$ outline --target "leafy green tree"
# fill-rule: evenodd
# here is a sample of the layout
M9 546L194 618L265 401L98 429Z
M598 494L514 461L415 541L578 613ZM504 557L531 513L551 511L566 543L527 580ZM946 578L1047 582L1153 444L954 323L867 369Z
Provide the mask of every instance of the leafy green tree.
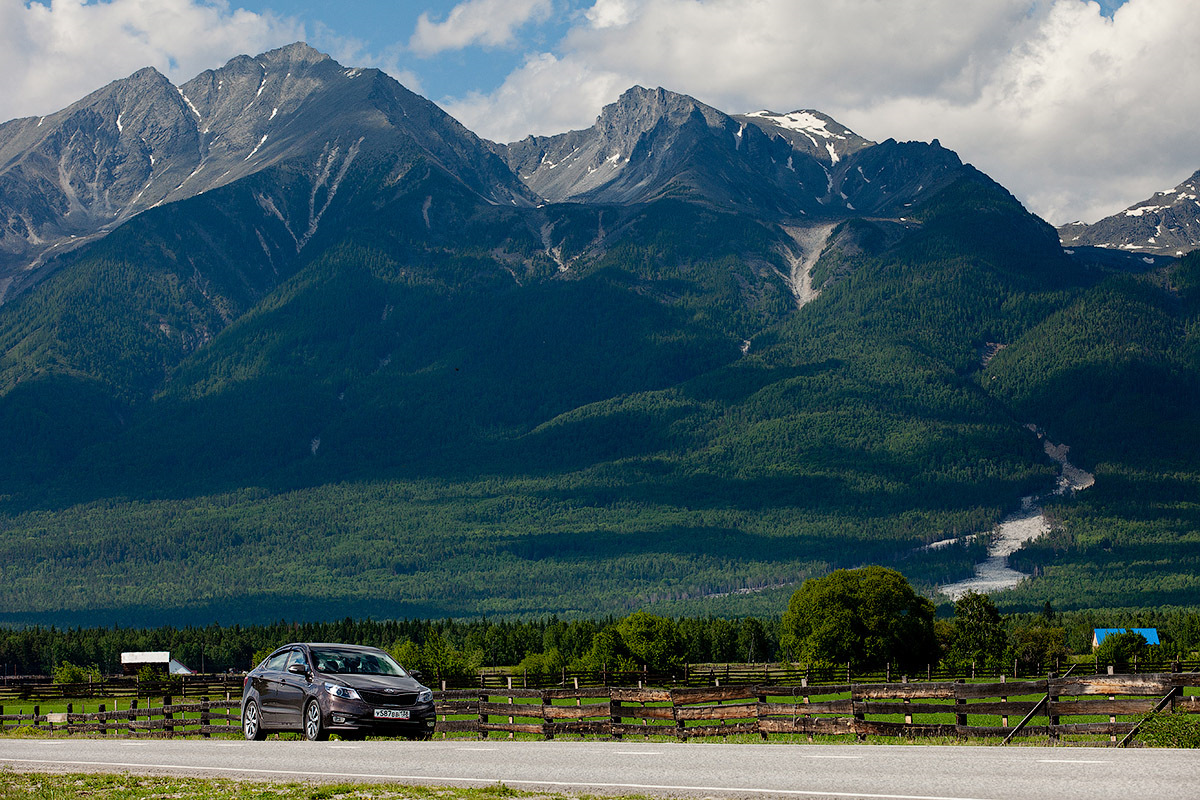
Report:
M848 662L857 667L879 667L889 662L903 668L922 666L936 659L937 647L934 631L934 606L929 600L918 595L900 572L879 565L850 570L837 570L821 578L807 580L792 596L782 622L784 649L809 662L844 664Z
M1070 651L1066 644L1067 633L1065 628L1040 625L1019 626L1012 631L1010 638L1010 649L1006 660L1016 660L1020 671L1027 673L1040 669L1049 671L1060 660L1069 655Z
M653 615L643 611L639 611L622 619L616 626L616 631L634 660L639 664L654 670L666 671L683 664L684 644L674 620Z
M70 683L78 683L101 680L101 673L99 667L94 664L86 667L73 664L65 660L53 669L52 676L55 683L63 684Z
M955 602L955 614L950 651L946 660L958 664L992 665L1003 659L1008 643L1000 615L989 596L971 591L964 595Z
M1143 635L1133 630L1120 633L1109 634L1095 651L1094 655L1098 663L1112 665L1117 669L1122 670L1128 668L1135 658L1141 658L1145 656L1148 649L1148 643Z

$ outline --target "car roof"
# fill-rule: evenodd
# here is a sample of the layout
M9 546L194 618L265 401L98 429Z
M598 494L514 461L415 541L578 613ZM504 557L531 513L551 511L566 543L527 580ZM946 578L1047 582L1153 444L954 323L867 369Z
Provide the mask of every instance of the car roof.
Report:
M334 648L363 651L373 651L380 652L381 648L370 646L343 643L325 642L294 642L282 646L278 648L274 652L290 647L295 647L302 646L310 648Z

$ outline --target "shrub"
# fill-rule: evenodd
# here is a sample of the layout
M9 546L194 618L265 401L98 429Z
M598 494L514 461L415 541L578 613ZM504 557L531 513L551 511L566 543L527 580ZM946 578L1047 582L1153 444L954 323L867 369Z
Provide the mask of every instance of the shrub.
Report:
M102 677L99 667L94 664L86 667L76 665L64 660L60 665L53 668L52 673L53 682L60 684L79 683L92 681L99 682Z
M1184 712L1177 711L1171 712L1163 711L1147 715L1136 737L1144 746L1155 747L1184 748L1200 748L1200 717Z

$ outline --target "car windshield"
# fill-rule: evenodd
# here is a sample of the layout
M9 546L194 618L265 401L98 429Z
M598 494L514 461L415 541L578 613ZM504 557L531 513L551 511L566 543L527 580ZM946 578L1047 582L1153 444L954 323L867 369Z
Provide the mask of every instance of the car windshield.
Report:
M311 652L317 671L328 674L355 674L378 675L405 677L407 673L398 663L385 653L379 652L326 648L313 648Z

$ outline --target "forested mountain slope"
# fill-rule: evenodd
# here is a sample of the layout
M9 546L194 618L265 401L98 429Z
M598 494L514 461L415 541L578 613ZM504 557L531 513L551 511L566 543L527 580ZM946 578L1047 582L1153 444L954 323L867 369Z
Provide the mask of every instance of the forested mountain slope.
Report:
M1198 602L1186 557L1196 465L1195 259L1139 275L1114 275L1066 257L1051 227L1026 212L1005 189L936 145L867 142L809 111L791 115L846 137L847 150L806 152L827 200L829 173L862 183L836 209L787 183L760 183L755 205L722 201L756 182L777 148L796 160L806 144L764 117L730 117L681 96L643 90L623 97L622 117L684 149L636 164L659 190L636 198L566 193L573 202L540 202L498 159L497 151L411 99L438 123L430 141L416 127L336 157L325 171L284 159L214 189L142 212L102 239L51 262L43 279L0 306L0 574L9 590L0 621L172 623L297 618L625 613L628 609L777 614L799 581L837 567L884 562L927 587L969 574L984 542L927 550L924 544L987 530L1025 496L1047 490L1056 469L1025 424L1039 424L1098 475L1096 487L1055 507L1059 529L1020 557L1044 572L1001 604L1068 607L1100 596L1073 583L1097 557L1096 526L1119 527L1126 553L1161 553L1153 587L1116 570L1087 578L1123 606L1155 602L1163 586L1178 586L1174 602Z

